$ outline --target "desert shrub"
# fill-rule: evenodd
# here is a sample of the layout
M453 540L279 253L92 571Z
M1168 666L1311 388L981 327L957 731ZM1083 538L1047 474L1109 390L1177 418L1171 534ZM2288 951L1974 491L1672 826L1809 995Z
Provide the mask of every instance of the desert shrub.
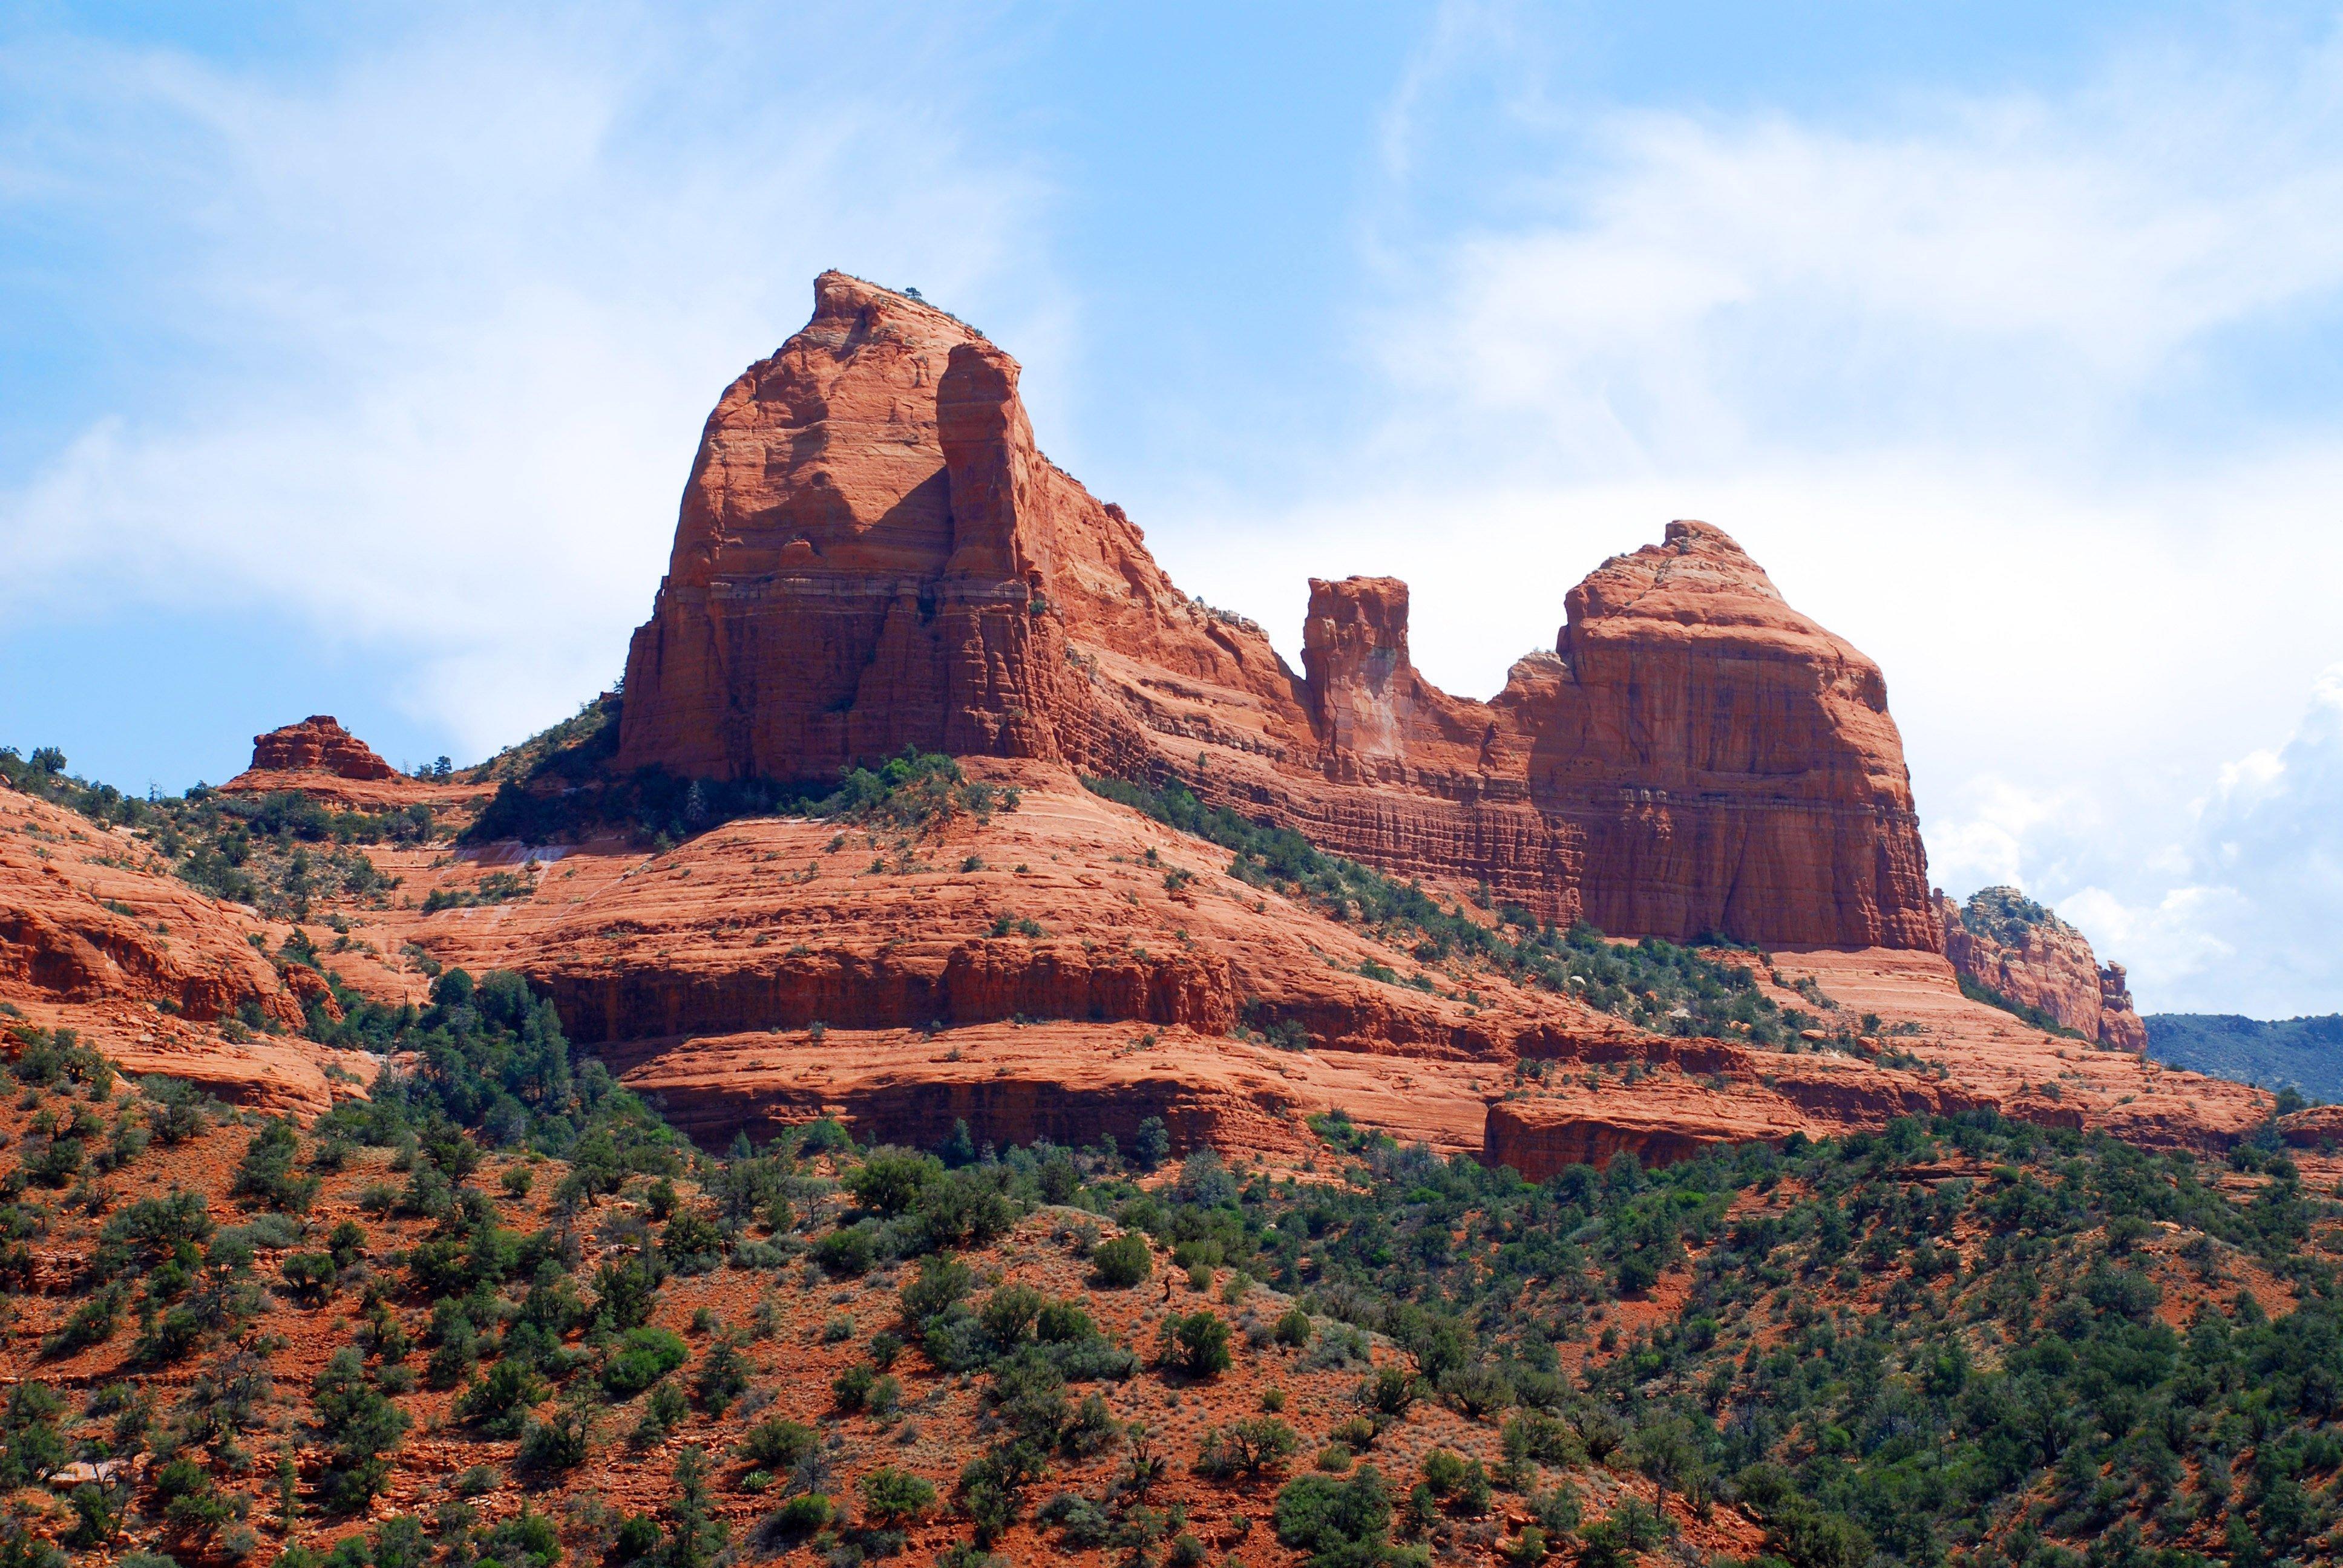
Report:
M1588 1568L1628 1568L1641 1554L1660 1545L1666 1537L1665 1523L1650 1504L1632 1497L1625 1499L1605 1518L1582 1526L1579 1562ZM1859 1557L1835 1562L1802 1557L1789 1559L1799 1568L1858 1568L1869 1556L1867 1547Z
M591 1407L583 1402L566 1399L560 1405L528 1421L516 1452L516 1462L522 1469L542 1474L562 1473L583 1462L590 1454L593 1434Z
M1442 1398L1468 1417L1478 1419L1511 1405L1514 1398L1512 1383L1501 1371L1484 1362L1450 1370L1440 1377L1438 1386Z
M900 1528L931 1511L938 1501L935 1487L922 1477L892 1466L882 1466L865 1474L859 1483L864 1519L883 1529Z
M879 1227L868 1221L835 1229L814 1245L813 1255L818 1262L832 1274L852 1277L867 1273L878 1259Z
M395 1449L409 1425L409 1417L369 1381L356 1349L346 1347L336 1352L314 1381L310 1399L319 1432L328 1448L328 1462L320 1490L329 1509L342 1513L359 1512L387 1485L389 1469L387 1455Z
M1282 1470L1299 1445L1299 1436L1288 1423L1271 1416L1242 1419L1222 1429L1209 1429L1201 1445L1195 1468L1199 1473L1220 1480L1241 1474L1250 1479Z
M1104 1544L1112 1535L1112 1522L1104 1508L1090 1498L1071 1492L1054 1494L1036 1512L1039 1523L1056 1531L1058 1545L1075 1552Z
M923 1327L929 1321L937 1318L971 1293L976 1281L972 1271L963 1262L948 1257L931 1256L923 1260L916 1278L902 1288L900 1297L903 1317L911 1325Z
M737 1451L739 1456L756 1467L777 1472L791 1469L816 1448L820 1434L811 1427L777 1416L752 1425L741 1437Z
M1232 1362L1227 1322L1207 1310L1192 1313L1169 1315L1159 1327L1158 1360L1196 1379L1212 1378L1228 1370Z
M1388 1489L1380 1473L1372 1466L1362 1466L1348 1479L1341 1481L1313 1473L1296 1478L1279 1490L1272 1515L1277 1539L1286 1546L1311 1553L1313 1562L1325 1564L1376 1562L1388 1543L1392 1508Z
M910 1211L929 1186L941 1180L945 1171L940 1162L932 1154L883 1146L871 1151L861 1164L845 1175L844 1184L864 1209L883 1217L893 1217Z
M834 1516L834 1507L830 1498L820 1493L806 1493L789 1499L768 1517L766 1533L780 1540L792 1541L809 1536L829 1525Z
M1473 1515L1486 1512L1490 1496L1490 1483L1479 1460L1464 1458L1447 1450L1435 1448L1427 1453L1422 1462L1423 1481L1435 1497L1449 1503L1459 1513Z
M265 1121L248 1146L235 1173L230 1189L232 1196L254 1200L282 1211L305 1213L314 1201L321 1184L317 1177L296 1175L294 1168L301 1146L298 1134L288 1118L272 1118Z
M620 1348L605 1367L600 1379L605 1389L617 1399L631 1398L689 1360L689 1351L683 1339L669 1331L645 1325L627 1331L620 1342Z
M301 1252L287 1256L280 1266L280 1274L287 1290L297 1299L310 1304L321 1302L332 1293L339 1272L331 1256L323 1252Z
M1143 1237L1132 1232L1101 1242L1091 1253L1094 1282L1104 1288L1130 1288L1146 1281L1153 1271L1151 1255Z
M1389 1366L1376 1369L1363 1379L1356 1393L1358 1402L1382 1416L1395 1419L1404 1416L1417 1396L1416 1379L1403 1369Z
M549 1386L535 1369L515 1358L508 1357L493 1364L484 1375L466 1388L454 1402L455 1414L460 1420L478 1426L492 1436L517 1436L524 1426L529 1408L545 1399L550 1392Z

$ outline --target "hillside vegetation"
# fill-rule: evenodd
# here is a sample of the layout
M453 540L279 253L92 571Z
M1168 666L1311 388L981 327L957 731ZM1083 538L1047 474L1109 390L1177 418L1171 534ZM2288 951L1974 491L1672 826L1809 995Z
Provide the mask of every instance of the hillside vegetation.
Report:
M679 1141L593 1061L572 1063L557 1019L510 978L447 971L428 1008L353 1015L353 1033L412 1052L415 1068L304 1130L212 1106L163 1081L128 1086L77 1041L17 1027L3 1123L16 1159L0 1211L14 1386L0 1422L0 1462L18 1493L10 1561L134 1550L177 1558L409 1568L428 1561L681 1565L790 1555L839 1566L886 1554L1354 1564L1452 1556L1619 1563L1641 1550L1843 1568L1863 1563L2305 1562L2335 1547L2343 1360L2333 1248L2337 1208L2266 1140L2221 1168L1983 1117L1828 1144L1721 1151L1665 1171L1573 1168L1545 1183L1400 1148L1329 1115L1316 1160L1282 1171L1200 1154L1162 1168L1160 1129L1131 1149L860 1149L833 1122L714 1158Z
M2322 1101L2343 1100L2343 1015L2309 1016L2268 1021L2223 1014L2156 1014L2146 1016L2150 1054L2171 1066L2273 1088L2288 1087Z

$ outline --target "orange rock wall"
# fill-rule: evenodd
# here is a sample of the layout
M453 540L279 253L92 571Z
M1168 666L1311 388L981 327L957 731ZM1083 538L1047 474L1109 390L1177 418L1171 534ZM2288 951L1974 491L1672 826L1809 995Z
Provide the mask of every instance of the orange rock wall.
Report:
M1448 697L1418 676L1407 655L1405 585L1386 578L1313 583L1302 676L1284 665L1259 627L1188 599L1166 578L1121 509L1099 503L1037 450L1010 357L940 311L840 273L820 277L809 325L730 386L709 417L687 488L669 574L629 652L618 765L714 777L823 778L906 747L1054 761L1126 777L1182 776L1205 796L1293 826L1332 850L1448 885L1482 882L1547 919L1684 938L1715 930L1749 940L1936 948L1940 940L1899 746L1876 666L1795 611L1731 538L1702 524L1670 524L1665 543L1613 559L1569 594L1556 649L1523 659L1504 692L1487 705Z
M14 1012L0 1022L74 1030L129 1073L162 1073L188 1080L228 1101L273 1111L314 1114L329 1108L337 1093L360 1093L379 1063L373 1058L323 1048L299 1036L305 999L325 993L325 982L314 970L276 965L250 939L271 950L281 944L287 928L271 928L248 910L207 897L174 877L148 846L123 829L107 829L49 803L0 787L0 998ZM225 1038L220 1022L254 1008L266 1030L241 1041Z

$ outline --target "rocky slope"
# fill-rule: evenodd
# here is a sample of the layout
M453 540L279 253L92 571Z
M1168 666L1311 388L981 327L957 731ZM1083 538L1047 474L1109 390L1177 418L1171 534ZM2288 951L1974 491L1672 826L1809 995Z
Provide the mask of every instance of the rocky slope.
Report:
M0 784L0 1015L42 1029L71 1029L88 1038L129 1071L164 1073L198 1083L225 1099L310 1115L330 1107L337 1092L357 1092L379 1064L372 1058L327 1050L297 1038L307 1001L324 995L327 984L315 970L273 959L290 929L268 924L247 909L207 897L172 875L148 842L123 829L104 829L85 817Z
M1983 889L1961 905L1938 891L1934 895L1944 933L1944 951L1956 971L1974 984L2024 1009L2031 1009L2090 1040L2134 1051L2146 1050L2149 1034L2131 1001L2123 967L2099 964L2086 937L2046 908L2009 887Z
M1996 1562L2145 1533L2175 1560L2333 1561L2335 1516L2229 1454L2243 1432L2313 1501L2337 1483L2333 1312L2296 1259L2338 1248L2331 1156L2206 1162L1973 1126L1537 1186L1403 1150L1330 1120L1298 1159L1205 1156L1176 1168L1094 1145L930 1157L848 1145L835 1128L689 1165L662 1131L538 1078L473 1022L447 1029L403 1092L302 1131L108 1078L75 1052L16 1055L0 1123L11 1162L0 1282L8 1548L25 1561L347 1563L972 1563L982 1546L1019 1563L1389 1561L1393 1537L1445 1563L1753 1562ZM1908 1443L1812 1445L1805 1432L1835 1417L1843 1431L1926 1430L1960 1486L1913 1487ZM502 1142L472 1072L531 1099L523 1136L575 1151L571 1161ZM1300 1504L1356 1484L1345 1541ZM2065 1444L2041 1440L2045 1412L2066 1412Z
M1308 1145L1307 1116L1337 1109L1409 1141L1510 1163L1534 1176L1631 1150L1650 1162L1715 1144L1876 1128L1896 1116L1992 1107L2057 1125L2117 1126L2157 1145L2224 1148L2267 1116L2268 1095L2062 1040L1962 995L1940 954L1885 949L1715 955L1783 976L1758 981L1784 1008L1819 1008L1795 983L1819 985L1831 1009L1793 1051L1655 1033L1455 955L1425 962L1409 933L1383 937L1306 898L1235 878L1229 852L1100 797L1047 763L970 761L970 769L1022 792L1017 808L910 836L805 818L731 821L658 855L614 840L405 858L401 870L438 911L392 910L397 940L475 971L511 968L556 1000L569 1029L694 1135L713 1143L837 1115L867 1136L932 1144L959 1119L996 1143L1130 1136L1151 1116L1166 1121L1177 1146L1293 1151ZM1311 1049L1278 1050L1265 1032L1288 1030ZM464 901L501 877L493 900Z
M1276 877L1085 787L1061 763L970 759L971 785L994 804L909 824L768 816L737 819L658 851L617 837L541 845L378 840L349 849L375 869L369 893L329 898L314 912L339 933L317 960L365 995L415 1000L429 964L518 971L556 1004L571 1035L709 1146L836 1116L865 1136L933 1145L959 1121L996 1144L1131 1137L1153 1118L1178 1147L1306 1151L1310 1117L1336 1111L1399 1137L1509 1164L1534 1177L1628 1151L1654 1163L1708 1146L1878 1128L1897 1116L1992 1108L2051 1125L2107 1127L2154 1145L2227 1148L2268 1116L2267 1095L2059 1040L1961 993L1946 958L1912 949L1723 950L1806 1036L1765 1046L1734 1022L1694 1039L1656 1002L1616 1017L1423 933ZM142 838L25 797L22 807L94 877L133 878L132 897L175 900L191 936L180 950L108 910L96 883L62 901L15 892L12 905L56 925L52 905L89 921L83 946L120 955L65 980L58 940L15 965L25 1017L79 1027L126 1064L195 1077L232 1096L314 1112L371 1074L293 1037L320 978L286 955L291 930L186 889ZM1403 659L1378 665L1404 590L1390 583L1320 593L1310 661L1408 698ZM485 785L377 779L365 787L430 797L455 820ZM253 769L250 797L336 788L322 769ZM1328 724L1365 745L1373 710L1353 708ZM275 1036L214 1020L240 1008Z
M1730 538L1704 523L1671 523L1663 544L1612 559L1566 596L1556 645L1525 657L1488 704L1448 697L1420 678L1407 658L1405 587L1385 578L1313 584L1302 674L1287 668L1258 627L1182 596L1151 558L1138 528L1041 456L1019 397L1016 361L952 317L894 292L828 272L808 327L729 387L709 417L688 485L668 577L629 652L618 768L657 764L684 777L821 779L904 748L1037 759L1131 779L1183 773L1198 791L1295 827L1328 849L1427 881L1487 885L1547 920L1682 939L1715 930L1749 941L1937 949L1940 941L1898 739L1875 665L1794 609Z

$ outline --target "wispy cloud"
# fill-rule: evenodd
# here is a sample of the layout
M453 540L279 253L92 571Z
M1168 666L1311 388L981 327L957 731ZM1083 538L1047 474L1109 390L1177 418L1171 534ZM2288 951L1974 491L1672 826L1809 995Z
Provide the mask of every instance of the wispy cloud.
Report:
M0 504L1 604L66 617L95 604L297 606L326 637L377 645L407 699L481 749L561 711L612 677L662 567L698 426L727 379L803 321L814 272L839 264L964 301L1025 254L1046 196L1027 172L974 149L956 116L946 32L861 17L849 48L842 18L679 18L617 7L564 14L562 26L442 16L412 36L297 75L237 73L180 55L51 39L7 57L0 186L17 208L100 240L133 317L115 330L156 343L152 369ZM806 68L774 75L774 43ZM749 51L727 30L769 28Z

